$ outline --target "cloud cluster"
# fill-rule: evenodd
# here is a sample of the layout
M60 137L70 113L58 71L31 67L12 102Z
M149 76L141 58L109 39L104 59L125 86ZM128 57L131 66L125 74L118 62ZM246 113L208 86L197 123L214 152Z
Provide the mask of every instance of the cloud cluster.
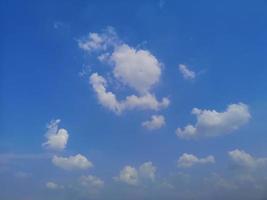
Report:
M204 158L199 158L196 156L192 154L189 154L185 153L181 156L180 157L177 162L177 166L183 168L188 168L198 164L213 164L215 163L215 159L214 157L210 155Z
M67 130L62 128L59 129L58 126L60 122L60 119L56 119L58 120L52 120L47 127L48 129L45 135L47 141L41 145L44 146L46 148L54 150L61 150L65 149L66 146L68 141L69 135Z
M116 32L111 28L110 28L100 34L96 33L90 33L88 38L83 40L79 40L78 44L81 49L91 54L93 52L101 55L96 56L100 62L105 62L112 67L113 78L136 92L136 94L129 95L124 98L124 100L118 100L117 95L112 92L107 90L108 84L107 80L102 76L97 73L93 73L90 77L90 83L96 93L99 103L103 106L116 113L120 113L126 110L131 110L135 109L144 110L157 110L165 108L169 105L169 99L165 96L160 102L151 91L154 86L159 82L162 71L161 63L158 60L150 51L131 47L127 44L121 41L117 36Z
M152 162L148 161L150 162L146 162L139 166L139 170L134 167L128 165L123 168L120 172L119 176L114 178L117 180L125 183L131 185L137 185L141 183L143 182L141 181L154 181L155 178L156 168L152 163Z
M93 165L91 161L90 161L84 156L80 154L78 154L74 156L64 157L56 156L55 154L52 159L52 163L56 166L65 170L84 170L92 167Z
M195 125L190 124L186 126L182 129L177 127L176 133L179 138L188 139L196 138L201 137L209 137L221 135L229 133L238 129L249 121L251 116L247 105L242 103L232 104L227 107L226 111L222 112L218 112L215 110L203 110L196 108L192 109L192 114L196 115L197 121Z
M180 64L179 66L179 70L182 75L184 79L191 80L195 79L196 75L194 71L190 70L186 65Z
M160 115L152 115L150 120L148 121L143 122L142 125L144 127L149 130L153 130L158 129L165 125L165 120L164 116Z

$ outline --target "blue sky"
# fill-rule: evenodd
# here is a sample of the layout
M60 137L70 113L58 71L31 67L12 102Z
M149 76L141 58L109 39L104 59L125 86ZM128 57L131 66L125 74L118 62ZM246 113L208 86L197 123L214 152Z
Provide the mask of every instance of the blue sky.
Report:
M183 199L267 199L267 150L266 146L267 86L266 78L267 72L266 44L267 22L267 1L169 1L165 0L155 1L21 1L1 1L1 54L0 85L1 91L0 110L0 198L17 200L32 199L117 199Z

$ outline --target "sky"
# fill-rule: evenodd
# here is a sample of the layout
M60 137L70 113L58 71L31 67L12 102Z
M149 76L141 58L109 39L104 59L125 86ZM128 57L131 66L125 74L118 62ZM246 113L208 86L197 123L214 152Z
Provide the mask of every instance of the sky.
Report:
M267 128L266 124L267 114L267 36L267 1L263 0L214 1L210 0L198 1L142 0L132 1L119 0L35 1L1 0L0 5L1 25L0 74L0 199L17 200L163 200L216 200L263 200L267 199Z

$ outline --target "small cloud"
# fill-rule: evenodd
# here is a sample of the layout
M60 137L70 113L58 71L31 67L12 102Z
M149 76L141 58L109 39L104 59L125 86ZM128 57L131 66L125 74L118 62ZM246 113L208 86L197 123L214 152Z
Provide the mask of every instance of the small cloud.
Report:
M215 158L212 156L211 155L204 158L199 158L192 154L189 154L185 153L181 156L180 156L179 160L177 162L177 166L183 168L188 168L198 164L211 164L215 163Z
M93 165L91 161L90 161L84 156L80 154L76 154L78 155L66 157L54 156L52 159L52 163L56 166L65 170L84 170L93 167Z
M150 120L148 121L143 122L142 125L144 127L147 129L152 130L158 129L165 125L165 120L164 116L160 115L152 115Z
M64 186L58 184L51 181L49 182L48 182L45 184L46 188L53 190L64 189Z
M157 169L150 160L149 162L146 162L141 165L140 164L139 171L139 176L143 178L143 179L147 179L153 181L155 180L155 174Z
M267 166L267 158L256 158L251 155L243 150L236 149L232 151L227 152L232 161L234 165L239 167L248 168L254 169L263 166Z
M192 109L192 114L196 115L197 121L195 125L190 124L186 126L182 129L177 127L176 133L179 138L186 139L192 139L200 137L208 137L217 136L229 133L234 131L238 129L249 121L251 117L247 104L239 103L237 104L232 104L227 107L226 111L222 112L218 112L215 110L203 110L196 108Z
M97 192L98 190L103 188L104 186L104 181L97 177L96 176L88 175L89 176L84 176L80 177L80 184L88 190L92 192Z
M41 145L48 149L57 150L61 150L65 149L66 146L68 141L69 135L67 130L62 128L59 129L58 126L61 120L59 119L55 120L52 120L47 127L48 130L47 131L45 135L46 139L47 137L47 142L46 142Z
M135 185L135 186L141 183L143 182L141 181L148 181L146 180L153 181L154 181L155 178L156 168L152 163L152 162L148 161L150 162L146 162L139 166L139 169L136 169L136 168L129 165L125 166L120 172L119 176L114 178L114 179L118 181L123 182L130 185Z
M186 65L180 64L179 67L180 73L182 74L183 78L187 80L191 80L195 79L196 75L196 73L188 68Z
M97 57L99 61L105 63L103 62L109 63L110 61L110 53L106 52L107 53L104 53L100 55Z
M101 33L90 32L88 36L84 38L78 40L78 44L79 48L87 52L88 53L97 52L101 51L106 50L110 47L112 47L116 46L119 42L119 40L115 31L113 27L108 27Z
M125 166L120 172L119 177L115 177L115 181L116 180L126 183L130 185L137 185L138 183L138 172L134 167L130 166Z

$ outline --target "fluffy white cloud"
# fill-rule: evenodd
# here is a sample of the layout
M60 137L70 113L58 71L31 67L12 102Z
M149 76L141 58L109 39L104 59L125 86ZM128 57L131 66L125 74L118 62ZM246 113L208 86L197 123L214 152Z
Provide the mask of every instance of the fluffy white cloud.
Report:
M80 181L81 185L89 189L90 190L96 190L100 189L104 187L104 181L97 177L95 176L89 175L87 176L82 176L80 179Z
M164 116L160 115L152 115L150 120L148 121L143 122L142 125L144 127L150 130L153 130L158 129L165 125L165 120Z
M195 72L189 69L188 68L186 65L180 64L179 66L179 70L181 73L184 79L191 79L191 80L195 78L196 76Z
M120 113L125 110L137 109L141 109L146 110L144 109L157 110L166 107L169 105L169 101L167 98L163 98L161 102L158 101L154 95L150 94L149 93L139 97L134 95L127 96L125 100L119 101L117 99L116 95L111 92L108 92L106 88L107 84L105 78L101 76L96 73L95 73L90 76L90 83L95 91L100 104L113 111L117 113Z
M53 182L47 182L46 185L47 188L53 190L62 189L65 187L63 186Z
M101 76L96 73L95 73L90 76L90 83L95 91L97 95L99 101L101 105L102 105L115 112L121 112L120 106L118 101L117 100L116 96L112 92L108 92L106 89L107 82L106 82L105 78Z
M108 27L103 33L90 33L88 37L77 42L80 48L89 53L95 52L94 56L101 62L104 62L112 67L113 74L113 78L122 83L126 86L135 90L138 95L134 94L126 96L123 100L118 100L116 94L107 90L108 85L106 79L94 72L90 77L90 83L97 95L100 104L116 113L120 113L126 110L141 109L158 110L167 107L169 104L169 99L165 97L160 102L151 91L152 87L156 85L160 81L161 71L161 64L153 54L149 50L136 49L122 42L118 37L115 31L112 27Z
M58 120L53 120L49 123L47 132L46 132L45 136L47 139L47 141L41 145L49 149L56 150L63 150L66 146L68 141L69 135L67 130L62 128L59 129L58 126L60 122L60 119L56 119Z
M125 166L120 172L119 176L114 178L117 180L126 183L130 185L137 185L146 180L154 181L155 178L156 168L157 167L153 166L152 162L148 161L150 162L146 162L139 166L139 169L134 168L136 167L129 166Z
M161 67L159 62L149 51L145 50L137 50L132 48L125 44L117 47L112 54L111 59L115 64L113 72L116 78L137 91L142 94L147 93L152 86L158 82L161 74Z
M249 121L251 117L247 104L239 103L237 104L232 104L227 107L226 111L222 112L218 112L214 110L203 110L195 108L192 110L192 114L196 115L197 121L194 126L190 124L183 128L185 129L177 128L176 133L178 137L186 139L190 139L200 137L207 137L216 136L229 133L238 129Z
M130 166L125 166L120 172L119 177L116 177L116 179L122 182L124 182L130 185L137 185L138 181L138 172L134 167Z
M189 154L185 153L181 156L180 157L177 162L177 166L179 167L186 168L192 167L193 165L202 164L211 164L215 163L215 158L212 156L211 155L204 158L199 158L192 154Z
M243 150L236 149L232 151L227 152L229 153L228 154L234 164L237 166L248 168L256 168L262 166L267 165L267 158L255 158L251 155Z
M74 156L64 157L57 156L55 155L52 159L52 163L56 166L65 170L84 170L89 168L93 166L92 162L90 161L84 156L80 154L78 154Z

